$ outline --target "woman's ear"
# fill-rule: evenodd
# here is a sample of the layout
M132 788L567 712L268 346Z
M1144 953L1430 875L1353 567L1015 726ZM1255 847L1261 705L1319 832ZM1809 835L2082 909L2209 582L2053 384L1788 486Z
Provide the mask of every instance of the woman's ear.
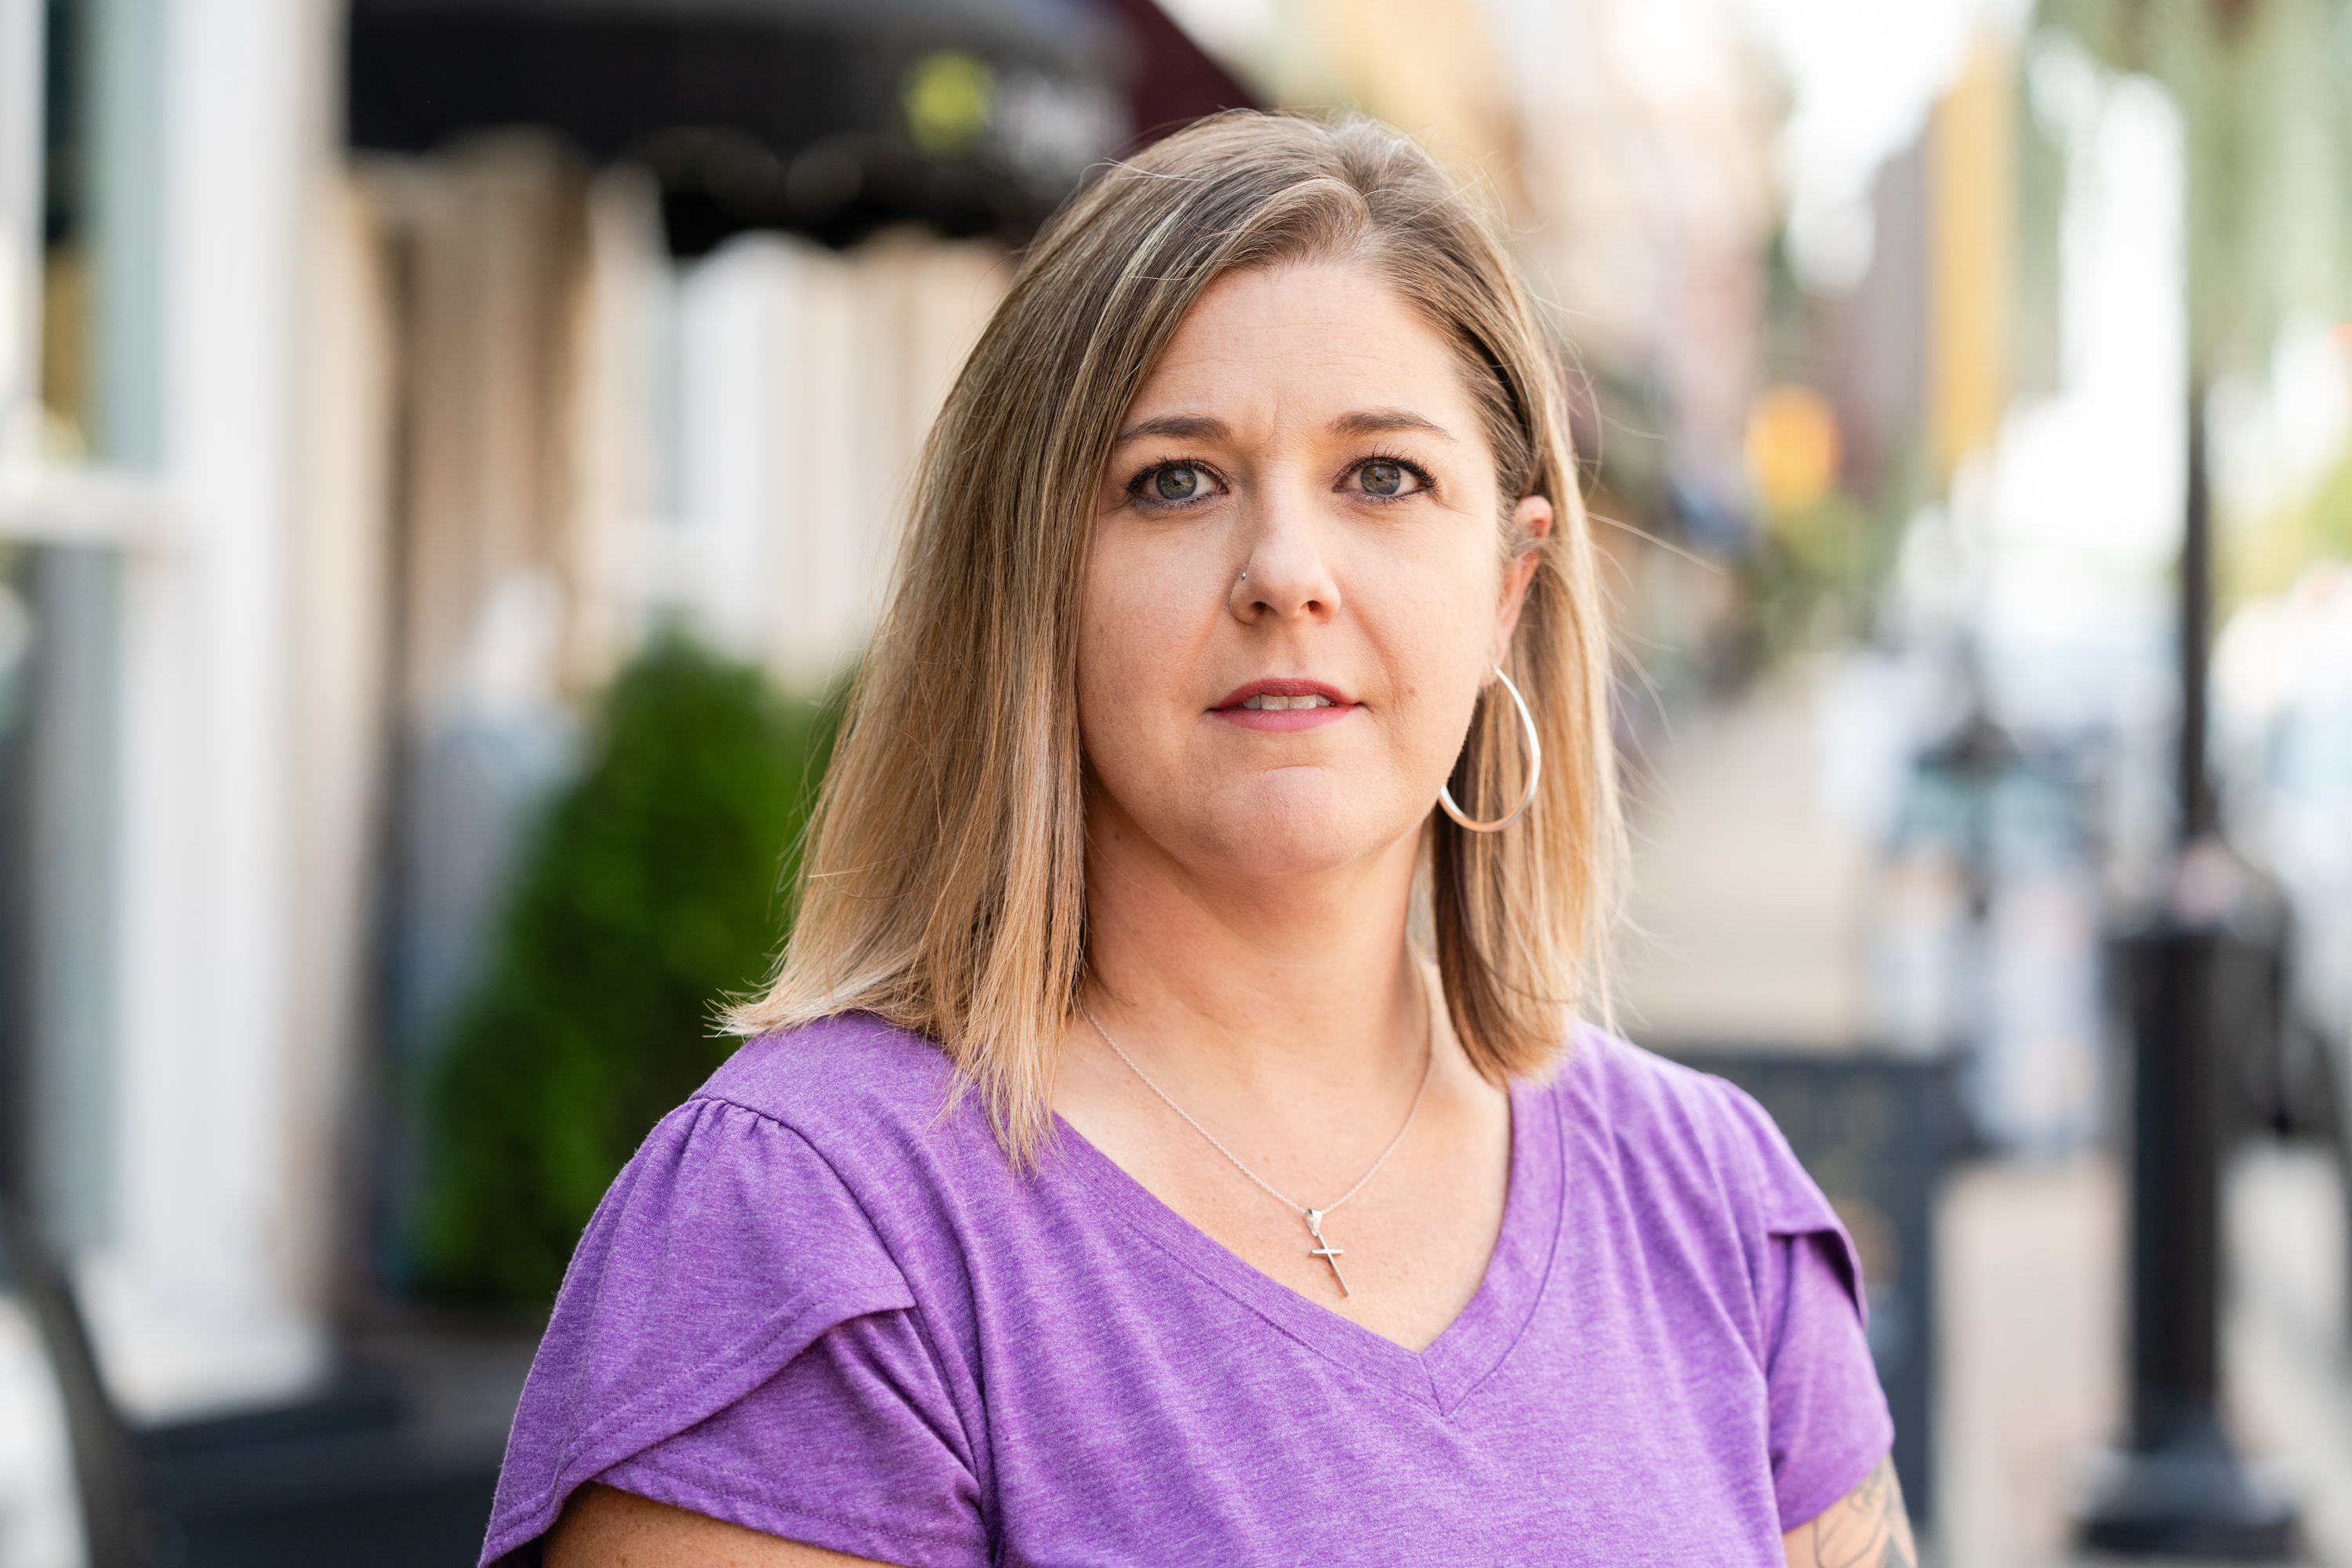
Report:
M1498 609L1494 664L1501 665L1507 652L1524 601L1525 594L1540 562L1539 543L1552 530L1554 515L1550 501L1541 494L1531 494L1517 501L1512 517L1512 537L1525 542L1521 552L1511 560L1505 573Z

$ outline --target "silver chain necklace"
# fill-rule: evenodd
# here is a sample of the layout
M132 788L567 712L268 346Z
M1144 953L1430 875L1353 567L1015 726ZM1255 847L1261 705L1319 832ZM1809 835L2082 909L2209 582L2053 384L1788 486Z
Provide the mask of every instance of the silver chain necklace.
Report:
M1155 1083L1110 1036L1092 1012L1081 1003L1080 1011L1108 1047L1153 1093L1260 1189L1301 1215L1316 1245L1309 1249L1309 1257L1320 1258L1328 1265L1344 1298L1351 1293L1336 1260L1346 1250L1331 1246L1323 1236L1322 1226L1325 1217L1359 1193L1370 1181L1400 1144L1416 1115L1433 1073L1434 1062L1433 1016L1429 1025L1426 1060L1413 1100L1398 1131L1373 1163L1341 1196L1318 1208L1299 1204L1263 1179Z

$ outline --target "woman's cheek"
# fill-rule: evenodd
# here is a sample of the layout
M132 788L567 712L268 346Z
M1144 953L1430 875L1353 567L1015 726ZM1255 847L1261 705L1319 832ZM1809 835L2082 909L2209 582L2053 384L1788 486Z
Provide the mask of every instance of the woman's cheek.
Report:
M1179 737L1164 734L1175 708L1181 678L1149 596L1118 595L1091 613L1080 643L1079 716L1082 736L1097 768L1108 777L1129 778L1147 771L1140 759L1167 753Z

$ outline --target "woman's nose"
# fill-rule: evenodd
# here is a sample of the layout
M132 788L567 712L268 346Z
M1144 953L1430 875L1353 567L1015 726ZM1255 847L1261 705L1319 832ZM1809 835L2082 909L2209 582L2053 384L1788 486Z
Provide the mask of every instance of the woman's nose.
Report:
M1308 617L1324 620L1337 613L1341 600L1310 499L1274 488L1259 499L1244 526L1245 552L1228 599L1233 613L1244 621Z

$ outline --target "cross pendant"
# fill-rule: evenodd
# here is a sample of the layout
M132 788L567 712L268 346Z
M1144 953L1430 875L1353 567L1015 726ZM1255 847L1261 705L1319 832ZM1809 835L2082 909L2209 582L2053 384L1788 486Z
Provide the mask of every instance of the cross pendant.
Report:
M1351 1294L1336 1260L1345 1250L1330 1246L1321 1233L1322 1210L1307 1209L1304 1217L1311 1235L1318 1245L1310 1250L1310 1256L1322 1258L1330 1268L1344 1297Z

